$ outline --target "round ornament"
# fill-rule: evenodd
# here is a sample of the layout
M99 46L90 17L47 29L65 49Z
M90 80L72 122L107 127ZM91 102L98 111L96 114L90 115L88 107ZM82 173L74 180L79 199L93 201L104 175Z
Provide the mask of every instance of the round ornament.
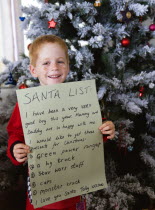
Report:
M123 38L121 41L121 43L123 47L128 47L130 44L130 39L126 38Z
M13 77L11 73L10 72L7 82L4 84L8 86L12 86L16 85L16 82Z
M141 86L139 89L139 97L143 97L145 88L143 87L145 86Z
M149 86L150 89L153 89L155 85L154 83L150 83Z
M132 16L132 15L130 11L129 10L126 14L126 16L129 20Z
M100 7L101 5L101 1L100 0L96 0L94 4L95 7Z
M155 24L151 24L149 27L150 32L151 31L155 31Z
M25 84L23 82L20 86L19 84L19 89L24 89L29 87Z
M143 18L142 20L142 16L141 17L140 15L139 20L142 24Z
M26 20L25 19L25 17L21 17L20 15L19 19L22 21Z
M129 152L133 151L133 146L128 146L128 150Z
M132 11L130 11L128 7L123 11L121 11L122 16L122 20L121 21L123 22L128 23L133 19L133 15Z

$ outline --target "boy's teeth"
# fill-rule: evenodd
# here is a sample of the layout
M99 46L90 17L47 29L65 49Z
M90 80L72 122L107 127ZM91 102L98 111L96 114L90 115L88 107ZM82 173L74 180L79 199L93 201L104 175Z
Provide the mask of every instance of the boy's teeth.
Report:
M58 76L49 76L52 78L56 78L60 76Z

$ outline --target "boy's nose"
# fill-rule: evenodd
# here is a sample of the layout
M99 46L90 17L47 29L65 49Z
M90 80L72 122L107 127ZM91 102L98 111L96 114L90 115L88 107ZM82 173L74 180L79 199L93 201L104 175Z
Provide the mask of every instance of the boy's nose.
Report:
M56 62L52 63L51 64L51 68L49 68L53 71L58 70L58 66Z

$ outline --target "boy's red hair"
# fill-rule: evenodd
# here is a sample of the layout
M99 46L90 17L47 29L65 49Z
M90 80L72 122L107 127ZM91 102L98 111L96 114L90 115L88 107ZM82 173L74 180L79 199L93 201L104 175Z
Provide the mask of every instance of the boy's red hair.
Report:
M63 50L64 48L65 54L68 62L69 64L68 48L64 40L57 36L53 35L45 35L41 36L35 39L29 47L29 51L30 63L31 64L34 66L36 65L36 61L38 57L38 51L43 44L48 43L55 43L59 44L62 48Z

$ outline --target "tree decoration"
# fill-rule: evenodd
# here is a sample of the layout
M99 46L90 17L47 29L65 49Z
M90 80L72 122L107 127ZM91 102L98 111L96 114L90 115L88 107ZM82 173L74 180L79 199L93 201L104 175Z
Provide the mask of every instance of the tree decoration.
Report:
M142 16L141 17L140 15L139 20L142 24L143 18L142 20Z
M48 0L45 0L45 3L48 3Z
M48 28L55 28L57 23L57 22L54 21L54 19L50 20L52 21L48 21L48 25L49 23Z
M8 79L8 81L4 84L7 85L16 85L16 82L13 78L12 74L10 72Z
M149 86L150 89L153 89L155 85L154 83L150 83Z
M129 152L133 151L133 146L128 146L128 148L127 148Z
M120 21L128 23L132 20L133 14L129 9L128 7L123 11L121 11L122 16L122 20Z
M25 17L19 17L20 20L23 21L25 20Z
M143 97L144 93L144 86L140 86L139 91L139 97Z
M121 41L122 46L124 47L128 47L130 44L130 39L128 38L123 38Z
M151 24L149 27L150 32L151 31L155 31L155 24Z
M101 1L100 0L96 0L94 4L95 7L100 7L101 5Z
M29 87L24 83L21 83L23 84L19 85L19 89L24 89Z

